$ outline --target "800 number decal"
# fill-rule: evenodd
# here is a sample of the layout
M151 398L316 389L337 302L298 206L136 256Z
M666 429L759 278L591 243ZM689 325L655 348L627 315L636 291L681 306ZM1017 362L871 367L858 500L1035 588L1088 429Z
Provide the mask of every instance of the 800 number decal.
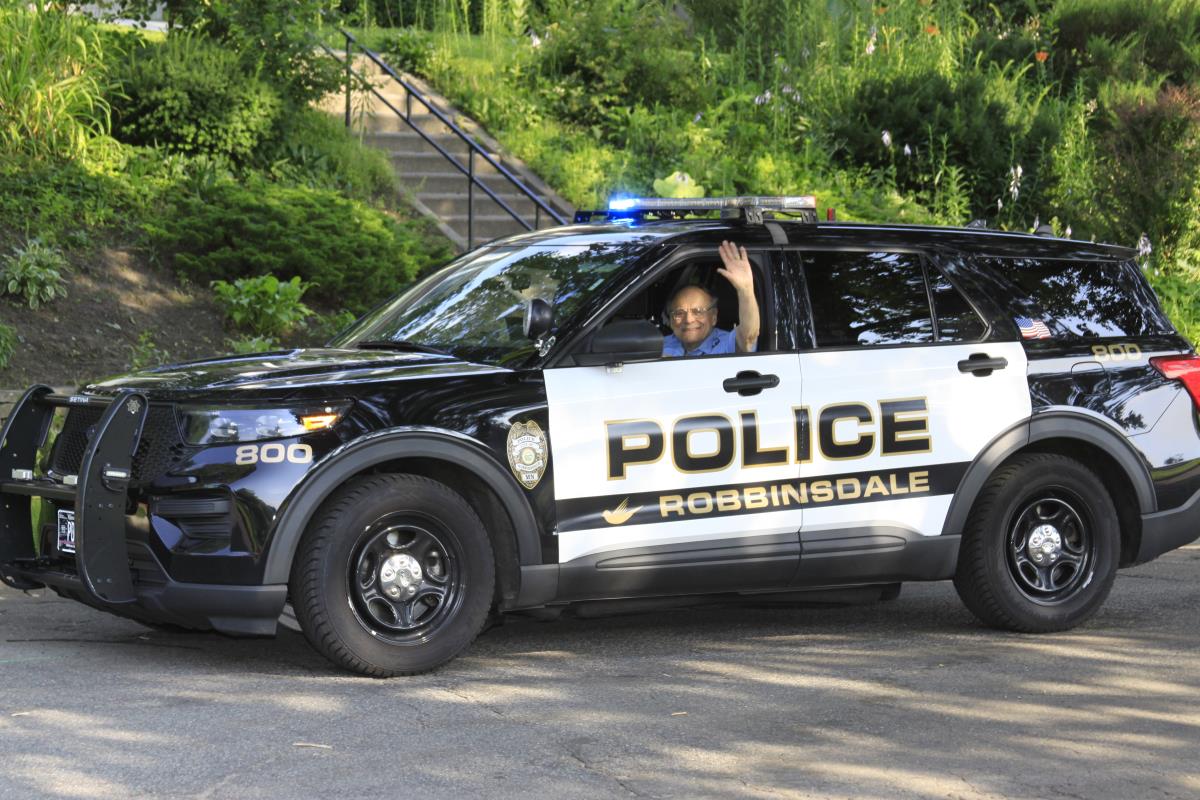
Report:
M286 446L280 443L270 443L262 445L245 445L237 447L235 463L239 465L262 463L280 463L284 462L300 464L312 463L313 457L312 448L306 444L292 444Z

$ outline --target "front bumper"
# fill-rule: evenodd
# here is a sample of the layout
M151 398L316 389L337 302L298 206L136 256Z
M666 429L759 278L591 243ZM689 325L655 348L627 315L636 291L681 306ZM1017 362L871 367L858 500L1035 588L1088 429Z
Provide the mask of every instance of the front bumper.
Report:
M286 585L238 585L183 582L171 579L145 543L127 540L127 519L133 463L147 415L147 397L135 391L122 391L112 399L55 395L47 386L36 386L28 390L6 419L0 442L0 578L17 587L48 585L63 595L104 610L143 621L168 623L241 635L272 635L286 600ZM76 482L73 486L50 477L35 477L39 449L45 444L56 408L93 407L101 413L82 456ZM31 508L32 497L75 512L75 554L36 551Z

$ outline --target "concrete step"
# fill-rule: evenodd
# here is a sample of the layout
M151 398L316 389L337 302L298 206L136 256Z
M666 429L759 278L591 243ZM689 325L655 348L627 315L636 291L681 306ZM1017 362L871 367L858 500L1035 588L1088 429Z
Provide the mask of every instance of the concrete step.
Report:
M444 155L431 149L408 152L400 152L388 153L392 164L401 178L410 174L425 174L441 172L449 174L461 173L465 183L467 173L462 173L452 164L448 162ZM482 180L486 180L495 179L507 185L507 180L498 170L485 160L477 157L474 161L474 175ZM469 168L469 161L464 158L457 161L460 167Z
M416 192L417 199L431 211L441 217L445 218L458 214L465 214L467 206L468 196L465 189L460 192ZM509 193L496 193L502 202L524 219L532 223L535 221L535 203L527 196ZM487 214L505 214L504 210L496 201L481 190L476 187L472 203L476 215ZM546 216L543 211L538 217Z
M551 214L537 211L537 203L518 189L477 151L475 155L449 124L443 122L415 95L409 104L407 90L362 56L355 59L356 68L371 79L375 92L355 91L351 106L351 123L355 131L362 134L364 143L387 154L404 192L458 247L474 246L498 237L528 230L478 187L468 193L469 177L446 158L447 154L465 170L471 163L474 175L495 193L510 209L530 224L542 228L560 224ZM494 161L503 165L498 144L470 120L458 114L436 91L418 79L411 79L419 92L427 93L436 111L453 121L483 146ZM546 203L557 209L563 220L569 221L573 213L564 201L558 198L518 161L512 159L503 167L538 196L546 195L555 199ZM344 115L345 94L336 93L323 98L319 106L331 114ZM467 234L469 210L474 224L469 244ZM415 125L425 136L413 129Z
M507 215L487 214L474 217L473 236L469 246L475 246L499 237L526 232L527 228ZM465 214L457 214L442 218L444 222L466 240L468 231L468 222Z

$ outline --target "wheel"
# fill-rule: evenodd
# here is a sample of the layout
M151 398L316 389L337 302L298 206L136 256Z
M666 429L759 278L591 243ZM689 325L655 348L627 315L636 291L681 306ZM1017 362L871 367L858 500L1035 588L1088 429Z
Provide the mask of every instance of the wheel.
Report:
M1071 458L1054 454L1030 454L1014 458L993 475L977 499L964 532L954 584L962 601L979 619L990 626L1024 632L1048 632L1070 629L1092 616L1107 598L1115 577L1120 545L1116 511L1101 480L1088 468Z
M381 474L357 479L344 486L323 506L303 536L293 566L289 588L297 619L308 642L336 665L368 676L383 677L421 673L438 667L461 653L478 635L487 618L493 595L495 571L491 542L478 516L462 497L444 484L417 475Z

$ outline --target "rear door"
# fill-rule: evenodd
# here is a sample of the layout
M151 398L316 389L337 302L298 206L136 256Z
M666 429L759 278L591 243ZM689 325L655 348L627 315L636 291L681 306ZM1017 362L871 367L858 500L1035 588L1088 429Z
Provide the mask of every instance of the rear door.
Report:
M914 538L940 535L952 496L970 463L994 437L1031 414L1025 354L1019 341L993 341L986 323L932 259L916 251L809 251L788 253L788 265L801 280L808 305L803 311L811 321L811 347L800 352L799 362L805 385L801 415L809 422L808 457L801 465L800 481L807 499L802 536L803 561L842 555L856 559L872 549L898 549ZM844 573L831 567L825 574Z

